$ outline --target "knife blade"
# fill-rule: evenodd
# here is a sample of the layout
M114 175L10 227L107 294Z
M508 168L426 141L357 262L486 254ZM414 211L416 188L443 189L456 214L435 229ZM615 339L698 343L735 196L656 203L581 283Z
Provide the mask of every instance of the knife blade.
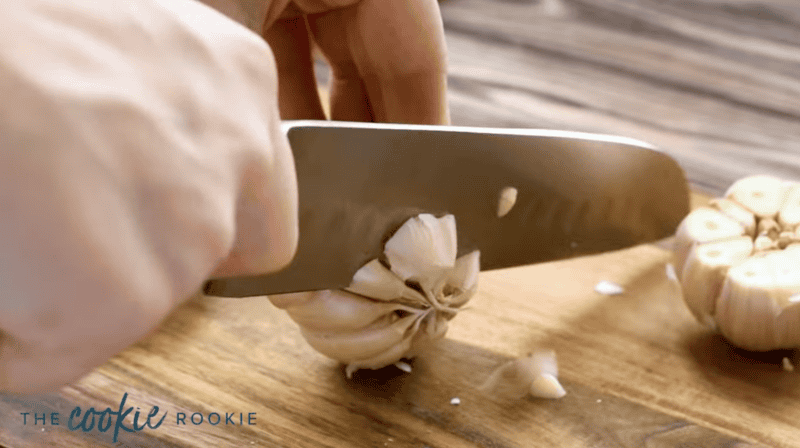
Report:
M685 174L675 160L647 143L623 137L566 131L315 121L287 121L282 124L295 158L299 195L299 247L290 265L277 273L209 280L203 291L212 296L243 297L347 287L358 268L382 254L385 241L409 218L421 213L453 214L456 220L459 256L479 248L482 270L498 269L620 249L670 236L689 211L689 192ZM500 192L507 187L517 188L517 202L506 216L496 216Z

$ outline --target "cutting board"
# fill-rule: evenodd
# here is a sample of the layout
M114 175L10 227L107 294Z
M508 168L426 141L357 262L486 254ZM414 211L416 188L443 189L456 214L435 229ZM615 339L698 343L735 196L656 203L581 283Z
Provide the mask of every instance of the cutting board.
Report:
M413 361L411 374L393 368L359 372L349 381L341 366L311 350L294 324L265 298L231 299L196 297L172 314L156 333L117 356L79 382L51 395L24 398L0 396L0 447L240 447L244 446L287 447L690 447L800 446L800 375L780 368L784 355L800 361L793 352L755 354L736 350L695 322L683 304L678 286L667 277L665 265L671 260L670 250L654 245L643 245L622 251L552 263L481 273L479 290L469 307L452 321L448 335L436 348ZM555 349L566 396L556 400L537 399L505 400L482 394L476 389L498 365L537 349ZM130 433L122 431L115 445L111 432L69 430L68 417L75 407L117 410L126 392L126 407L136 408L125 420L130 427L137 408L143 417L158 405L157 418L167 415L160 427ZM594 286L603 279L622 285L625 293L609 297L595 292ZM50 419L53 413L60 415L57 427ZM47 414L45 423L32 419ZM183 425L176 419L184 413Z

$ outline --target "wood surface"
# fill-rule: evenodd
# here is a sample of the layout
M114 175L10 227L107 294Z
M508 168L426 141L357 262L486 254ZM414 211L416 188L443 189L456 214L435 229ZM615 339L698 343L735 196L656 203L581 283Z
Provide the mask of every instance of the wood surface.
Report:
M311 350L287 316L263 298L231 299L196 297L171 315L155 334L118 355L80 381L53 394L30 397L0 396L0 447L442 447L800 447L800 373L783 371L780 360L786 355L800 366L800 355L787 351L757 354L736 350L695 322L683 304L678 286L667 279L668 243L571 260L483 273L471 307L453 319L446 341L413 362L410 375L391 367L345 379L342 367ZM442 5L450 55L450 96L454 123L465 125L562 128L624 135L654 143L680 161L696 191L717 195L739 176L764 171L797 178L800 168L800 4L794 1L690 0L444 0ZM558 400L526 399L506 402L480 393L475 389L500 363L539 348L555 349L566 396ZM116 444L109 433L69 431L65 421L75 406L115 409L126 392L129 404L145 413L156 404L168 416L160 428L121 434ZM178 413L227 413L255 413L255 425L177 425ZM22 413L60 413L59 426L22 423ZM599 280L615 281L626 289L621 296L602 296L592 289ZM452 397L460 397L461 405L450 405ZM707 199L696 194L695 207Z

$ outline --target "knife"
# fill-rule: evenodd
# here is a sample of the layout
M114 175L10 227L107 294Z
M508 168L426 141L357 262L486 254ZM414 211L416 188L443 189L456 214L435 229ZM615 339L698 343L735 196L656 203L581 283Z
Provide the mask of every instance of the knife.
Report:
M689 211L689 191L684 172L675 160L648 144L630 138L567 131L316 121L287 121L282 124L295 158L299 195L299 245L293 261L283 270L270 274L209 280L203 290L211 296L242 297L348 287L354 273L364 264L382 254L384 243L408 218L423 213L455 215L459 256L479 248L481 270L492 270L614 250L669 237ZM506 216L497 217L499 195L507 186L517 189L517 202Z

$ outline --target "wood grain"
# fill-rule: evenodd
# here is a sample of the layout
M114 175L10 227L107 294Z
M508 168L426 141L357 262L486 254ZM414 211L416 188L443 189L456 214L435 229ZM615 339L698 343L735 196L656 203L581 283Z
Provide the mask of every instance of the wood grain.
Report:
M61 412L62 425L73 406L115 407L124 392L130 393L129 403L147 410L155 404L168 413L256 412L256 426L180 426L170 417L160 429L121 435L122 446L261 446L401 447L658 446L794 446L795 423L800 416L800 376L780 370L780 352L758 357L733 350L719 339L703 332L685 310L675 285L666 280L664 265L670 253L650 245L600 256L481 274L481 288L470 309L454 320L448 340L413 362L413 372L407 375L394 368L358 373L352 381L345 380L341 366L318 355L306 346L293 323L261 297L241 300L196 298L175 313L155 335L121 354L80 382L52 396L0 400L0 443L6 446L114 446L108 434L71 432L63 426L21 425L20 412ZM561 400L501 401L477 392L476 388L498 364L536 348L554 348L559 356L562 380L569 394ZM607 297L594 293L593 286L599 280L612 280L627 288L623 296ZM461 406L450 405L451 397L460 397Z
M651 142L675 157L686 170L694 187L710 193L720 193L735 179L751 173L771 173L800 179L800 3L788 1L654 0L448 0L442 4L450 58L450 94L454 124L559 128L625 135Z
M671 257L666 245L649 245L592 257L484 273L471 307L453 320L447 341L413 362L413 373L405 374L393 368L360 373L346 381L341 367L310 349L288 317L263 298L237 300L196 297L174 313L154 335L122 353L75 384L49 395L29 397L0 396L0 447L430 447L800 447L800 374L783 371L779 362L785 355L800 363L797 352L782 351L756 354L736 350L698 325L683 306L678 288L665 277L665 265ZM783 0L445 0L442 5L450 55L450 97L454 124L468 125L562 128L632 136L655 144L679 160L696 190L716 195L739 176L763 171L800 179L800 3ZM537 348L553 348L557 352L567 396L559 400L501 401L475 390L498 364ZM154 404L169 415L160 428L125 434L114 444L109 433L69 431L65 422L74 407L116 408L126 392L129 405L147 412ZM175 419L178 412L236 414L255 413L255 425L179 425ZM22 413L60 413L60 426L22 424ZM592 290L598 280L615 281L626 289L622 296L603 297ZM693 195L694 207L703 204L708 196ZM462 399L459 407L449 404L452 396Z

